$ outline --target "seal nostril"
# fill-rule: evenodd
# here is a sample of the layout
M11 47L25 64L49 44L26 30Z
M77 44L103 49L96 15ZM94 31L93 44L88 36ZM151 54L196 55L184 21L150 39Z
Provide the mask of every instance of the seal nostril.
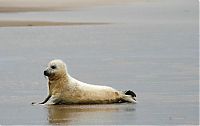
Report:
M44 72L45 77L46 76L48 76L48 73L46 69Z

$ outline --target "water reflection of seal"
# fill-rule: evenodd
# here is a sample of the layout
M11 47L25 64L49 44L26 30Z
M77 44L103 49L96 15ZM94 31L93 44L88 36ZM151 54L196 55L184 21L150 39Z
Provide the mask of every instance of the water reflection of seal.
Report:
M121 111L126 111L127 105L126 107L114 105L107 105L103 104L105 105L61 105L57 106L53 105L48 105L47 107L48 117L48 121L50 125L72 125L89 124L94 122L91 122L99 119L99 116L111 121L113 119L108 119L113 116L109 116L112 115L116 112ZM99 121L103 122L102 121L101 118Z
M127 102L132 103L136 103L135 97L136 97L135 93L129 90L129 91L122 92L107 86L92 85L77 80L73 78L68 74L66 65L63 61L59 60L54 60L50 62L49 63L47 68L44 72L44 75L48 77L49 94L47 98L42 102L40 103L42 104L46 103L51 97L54 104L99 104L118 103Z

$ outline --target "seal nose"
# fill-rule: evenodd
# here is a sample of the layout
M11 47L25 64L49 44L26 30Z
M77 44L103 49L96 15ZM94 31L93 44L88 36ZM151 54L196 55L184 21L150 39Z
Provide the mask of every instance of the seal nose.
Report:
M45 76L48 76L49 74L47 70L45 70L44 73Z

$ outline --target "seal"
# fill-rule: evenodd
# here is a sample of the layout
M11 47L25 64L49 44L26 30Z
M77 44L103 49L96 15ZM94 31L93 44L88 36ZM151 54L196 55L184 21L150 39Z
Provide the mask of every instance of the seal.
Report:
M38 103L40 104L44 104L51 98L53 103L56 104L100 104L121 103L126 102L131 103L136 103L136 94L132 91L131 90L125 91L119 91L111 87L106 86L94 85L85 83L78 80L70 76L67 70L67 66L66 65L62 60L57 59L49 62L47 67L43 74L47 77L48 77L48 82L49 94L46 99L42 102ZM36 103L31 103L34 104Z

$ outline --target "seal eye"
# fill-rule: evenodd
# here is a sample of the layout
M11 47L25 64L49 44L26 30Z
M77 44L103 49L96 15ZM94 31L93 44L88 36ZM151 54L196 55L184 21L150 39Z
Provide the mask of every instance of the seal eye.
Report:
M52 65L51 68L54 69L57 67L54 65Z

